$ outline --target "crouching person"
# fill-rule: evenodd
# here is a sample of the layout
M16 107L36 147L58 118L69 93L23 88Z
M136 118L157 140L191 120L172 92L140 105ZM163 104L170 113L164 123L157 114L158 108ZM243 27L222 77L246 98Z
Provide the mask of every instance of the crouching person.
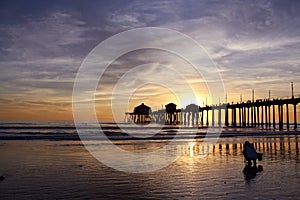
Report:
M256 152L255 148L254 148L253 144L252 144L248 141L246 141L244 145L243 154L248 163L248 166L251 166L252 164L252 160L255 167L256 165L256 161L257 159L261 160L262 158L262 154Z

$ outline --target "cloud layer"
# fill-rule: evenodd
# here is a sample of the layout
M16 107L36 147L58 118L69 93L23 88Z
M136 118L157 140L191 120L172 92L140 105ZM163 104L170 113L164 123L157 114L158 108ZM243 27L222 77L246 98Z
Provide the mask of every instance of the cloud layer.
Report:
M257 98L266 98L270 89L273 98L279 98L290 96L290 82L294 82L296 94L300 94L298 87L300 83L300 1L250 1L246 3L241 1L184 1L95 1L91 2L75 1L62 1L56 3L49 1L20 1L16 2L0 1L0 66L1 70L0 79L0 106L2 110L1 119L49 118L54 119L56 110L60 112L62 118L71 118L71 106L73 82L81 62L96 45L113 35L133 28L154 26L173 29L188 35L204 47L217 66L224 82L229 101L238 101L242 93L245 99L251 99L251 90L255 89ZM100 83L98 94L99 107L108 110L105 106L110 103L110 91L126 69L149 60L185 69L187 63L174 59L172 63L165 53L163 58L151 51L141 51L137 53L132 53L116 61L108 70L105 77ZM186 71L186 75L195 88L202 88L197 91L203 100L206 94L206 89L202 79L196 79L191 71ZM162 99L162 104L166 103L167 99ZM221 101L225 101L225 97L220 97ZM181 84L175 80L174 84ZM153 93L149 87L149 92Z

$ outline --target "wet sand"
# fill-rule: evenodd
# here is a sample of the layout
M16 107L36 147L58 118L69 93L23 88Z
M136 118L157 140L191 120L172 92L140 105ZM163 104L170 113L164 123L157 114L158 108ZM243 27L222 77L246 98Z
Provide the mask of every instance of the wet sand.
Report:
M298 197L300 181L299 176L300 170L299 147L299 136L290 136L250 137L240 137L220 138L218 143L214 145L211 152L203 158L199 157L203 149L208 148L202 145L201 140L187 143L183 142L178 144L182 150L183 156L167 167L153 172L134 174L117 171L104 165L91 156L80 141L65 140L61 141L37 140L0 140L0 174L6 178L0 182L0 199L66 199L83 198L88 199L92 198L103 199L235 199L294 199ZM242 143L246 140L253 142L258 151L264 154L263 161L257 163L264 169L261 171L249 170L246 174L244 170L245 165L242 154ZM120 141L118 145L128 149L135 144L145 149L154 148L158 145L158 141L143 143L139 141Z

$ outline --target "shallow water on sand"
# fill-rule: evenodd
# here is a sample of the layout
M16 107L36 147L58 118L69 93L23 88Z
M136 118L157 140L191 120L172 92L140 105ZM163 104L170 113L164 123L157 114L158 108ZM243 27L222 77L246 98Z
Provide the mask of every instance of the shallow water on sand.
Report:
M6 176L4 180L0 182L0 199L56 199L61 198L65 199L82 198L88 199L92 198L103 199L235 199L293 199L298 198L300 182L299 175L300 171L299 152L299 136L291 136L273 137L257 137L221 138L206 157L201 158L197 155L207 146L202 146L201 140L187 143L183 142L178 144L182 150L183 156L167 167L153 172L134 174L117 171L104 165L92 157L80 141L16 140L0 140L0 175ZM245 165L242 154L242 143L246 140L253 142L258 151L264 153L263 160L257 164L262 166L263 171L249 170L247 174L243 172ZM139 141L120 141L119 145L126 149L133 145L144 145ZM145 148L155 148L160 141L148 141Z

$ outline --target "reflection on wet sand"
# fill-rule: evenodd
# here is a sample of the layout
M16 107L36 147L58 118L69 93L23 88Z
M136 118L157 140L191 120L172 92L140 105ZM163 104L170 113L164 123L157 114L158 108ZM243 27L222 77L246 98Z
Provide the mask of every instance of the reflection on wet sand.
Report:
M202 139L181 141L175 144L172 149L183 155L169 166L153 172L139 174L125 173L107 167L96 160L86 151L80 142L76 141L2 141L0 148L1 156L0 175L4 176L5 180L1 182L0 199L20 199L24 196L33 199L37 198L51 199L69 199L88 198L117 199L121 198L128 199L201 199L205 198L216 199L295 199L299 193L299 140L298 136L274 137L256 137L220 138L216 144L204 143ZM242 154L244 140L249 140L259 152L263 153L263 160L257 163L257 168L245 168L244 158ZM150 151L162 145L164 141L119 141L118 145L125 149L130 149L134 151Z
M263 169L262 165L254 166L252 166L246 165L243 170L243 171L245 178L246 182L248 183L256 177L257 173L262 172L263 170Z
M176 146L174 146L173 150L178 152L178 155L186 157L203 156L210 154L213 156L222 156L226 155L241 156L242 160L242 156L243 144L247 139L253 143L256 150L264 154L264 157L267 157L272 160L279 155L283 158L287 157L290 158L299 158L299 140L297 135L292 137L276 137L258 138L260 137L252 138L240 138L224 139L220 138L217 144L211 144L202 140L195 140L179 141ZM119 142L116 144L125 150L139 153L155 151L156 150L163 147L171 141L127 141L125 142Z
M242 153L244 140L248 140L252 141L257 151L263 153L263 160L258 162L259 163L277 162L286 162L282 160L299 160L299 140L298 136L293 136L291 137L281 137L259 138L238 138L232 139L231 144L227 143L223 143L222 139L220 139L219 143L212 145L205 144L204 146L202 142L193 142L193 145L187 146L187 150L184 156L192 157L210 152L206 161L208 163L212 156L214 159L218 160L225 156L241 157L243 159ZM263 173L263 167L260 163L256 166L248 166L245 161L240 161L245 163L244 167L242 170L246 183L249 183L255 179L257 175ZM228 139L225 139L224 142L228 141Z
M222 142L222 138L215 144L203 143L203 141L196 141L198 140L192 141L193 145L186 145L182 146L180 150L183 151L185 156L189 156L202 155L206 153L211 153L212 155L216 155L216 151L218 151L219 155L223 155L231 154L235 156L238 155L242 155L243 144L245 140L249 140L253 143L255 148L258 152L262 152L263 154L268 156L272 158L278 154L284 157L287 156L291 158L299 157L299 140L297 135L292 137L281 137L259 138L238 138L232 139L231 144L225 143ZM228 138L223 141L228 141Z

